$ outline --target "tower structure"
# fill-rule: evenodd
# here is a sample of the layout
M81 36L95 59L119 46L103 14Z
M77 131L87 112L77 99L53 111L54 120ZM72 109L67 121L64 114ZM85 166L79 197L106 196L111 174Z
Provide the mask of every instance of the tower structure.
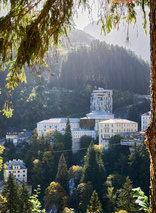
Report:
M93 90L92 95L91 93L90 104L90 112L99 112L97 111L108 113L112 113L113 107L112 94L113 94L112 90L105 90L102 88L98 88L98 90Z

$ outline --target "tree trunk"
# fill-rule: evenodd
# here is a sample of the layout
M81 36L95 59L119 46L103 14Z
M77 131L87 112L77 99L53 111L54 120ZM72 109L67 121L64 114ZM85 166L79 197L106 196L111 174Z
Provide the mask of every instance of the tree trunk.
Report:
M148 127L146 131L146 140L145 142L149 152L150 158L150 213L156 213L156 0L150 0L150 75L151 103L151 113L150 122Z

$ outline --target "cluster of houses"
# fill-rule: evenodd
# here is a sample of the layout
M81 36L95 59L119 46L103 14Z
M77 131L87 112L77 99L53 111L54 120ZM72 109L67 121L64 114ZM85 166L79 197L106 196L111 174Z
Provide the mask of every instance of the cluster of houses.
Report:
M118 119L114 118L113 107L112 90L104 90L103 88L99 88L92 92L90 100L90 113L86 114L86 117L78 118L69 118L71 128L72 138L72 150L75 154L80 148L80 138L83 136L90 136L95 139L99 138L99 145L103 145L104 149L109 149L109 140L113 135L119 134L126 137L120 141L121 145L127 145L131 148L135 143L139 144L143 141L144 137L144 132L148 125L150 117L150 112L144 113L141 117L141 132L138 132L138 123L136 122L124 119ZM19 184L21 184L23 179L27 182L27 169L24 162L20 160L13 159L5 163L6 167L4 170L4 180L0 182L0 193L3 188L3 184L7 179L10 173L13 173ZM66 126L67 118L52 118L50 119L41 121L37 123L37 130L39 135L45 137L48 130L56 130L64 134ZM22 141L26 141L30 142L31 132L25 130L19 131L15 129L9 129L6 133L6 140L12 140L15 145ZM32 191L32 185L27 184L29 188L30 194ZM0 145L4 145L1 143L5 141L0 141Z
M69 118L71 127L72 139L72 147L73 153L77 152L80 148L80 138L85 135L88 136L92 136L94 139L99 138L99 145L103 145L104 149L108 149L109 145L109 139L113 136L117 134L132 133L138 132L138 123L136 122L124 119L118 119L114 118L113 109L113 97L112 99L113 91L111 90L104 90L103 88L99 88L93 91L91 95L90 102L90 113L86 114L86 117L78 118ZM59 131L63 134L65 133L65 130L67 118L52 118L50 119L41 121L37 123L37 130L39 135L46 136L46 131L52 129ZM141 115L141 131L144 131L147 127L149 120L150 112Z
M31 141L32 131L29 131L25 129L21 130L14 128L10 128L3 131L5 131L5 138L0 138L0 145L2 145L3 146L5 142L13 142L13 143L15 146L20 143L25 142L26 142L30 143Z

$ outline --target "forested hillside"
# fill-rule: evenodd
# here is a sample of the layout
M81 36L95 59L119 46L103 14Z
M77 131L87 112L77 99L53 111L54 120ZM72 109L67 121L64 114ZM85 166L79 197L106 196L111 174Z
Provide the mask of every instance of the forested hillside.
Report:
M90 96L93 90L99 87L106 89L114 89L113 101L114 105L113 109L116 113L117 116L135 120L139 122L140 114L149 110L149 102L140 100L133 93L144 94L149 93L149 64L138 58L135 54L120 47L106 44L105 42L100 42L95 40L90 36L81 31L73 31L70 36L71 44L69 49L65 48L64 50L57 59L58 63L53 64L54 59L49 57L48 68L42 67L40 71L36 69L37 75L33 76L30 74L28 69L26 70L27 78L27 83L14 91L12 96L14 109L12 118L6 119L1 113L0 118L0 129L4 129L10 127L14 127L32 129L36 127L36 122L53 117L83 117L90 109ZM2 109L5 101L7 100L7 95L5 87L5 79L7 76L7 70L4 74L0 71L0 85L2 94L0 96L0 109ZM126 108L126 115L123 109L124 105L131 105ZM38 79L38 73L42 77ZM134 105L132 111L131 109L132 105ZM52 72L54 75L51 77Z
M98 26L96 21L95 21L85 26L83 30L87 33L91 35L95 38L100 40L101 41L105 41L106 43L120 46L124 47L133 51L139 56L140 56L145 60L150 60L150 46L149 25L149 21L147 18L147 26L146 24L147 30L147 34L146 36L144 31L143 24L143 17L139 10L137 12L136 23L130 22L128 28L129 26L129 42L126 42L127 32L125 24L121 20L119 27L120 28L114 29L109 33L105 35L102 33L101 35L101 30L102 24L98 22Z
M47 119L57 117L84 117L86 113L90 112L90 96L93 90L98 88L90 85L84 85L73 90L67 90L54 88L50 90L41 84L38 85L33 87L33 86L21 87L14 91L13 96L13 105L14 109L13 113L13 117L8 119L0 114L0 129L5 129L9 127L24 128L32 130L36 127L36 122ZM139 98L134 94L127 91L125 92L123 91L113 90L113 111L115 112L115 116L122 118L125 118L139 122L140 120L140 115L145 112L149 111L150 102L142 98ZM5 94L4 89L2 89L2 94L0 97L0 104L2 108L4 101L7 98Z
M49 82L48 87L51 88L55 86L67 89L73 89L80 86L84 84L89 84L93 86L97 86L102 87L106 89L116 89L127 90L131 92L142 94L147 94L149 91L149 64L145 62L130 51L128 51L121 47L106 44L105 42L100 42L94 39L90 46L82 45L78 46L72 50L68 52L65 56L61 57L60 64L55 66L57 66L57 70L53 66L54 75L53 79Z

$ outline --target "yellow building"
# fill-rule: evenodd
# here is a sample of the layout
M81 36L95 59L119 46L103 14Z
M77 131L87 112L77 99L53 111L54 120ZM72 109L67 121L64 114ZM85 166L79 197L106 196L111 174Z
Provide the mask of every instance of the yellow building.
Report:
M104 145L102 146L106 149L108 149L109 143L109 139L113 136L117 134L120 134L128 132L134 132L138 131L138 123L136 122L124 119L108 119L110 120L103 121L99 123L99 145Z

